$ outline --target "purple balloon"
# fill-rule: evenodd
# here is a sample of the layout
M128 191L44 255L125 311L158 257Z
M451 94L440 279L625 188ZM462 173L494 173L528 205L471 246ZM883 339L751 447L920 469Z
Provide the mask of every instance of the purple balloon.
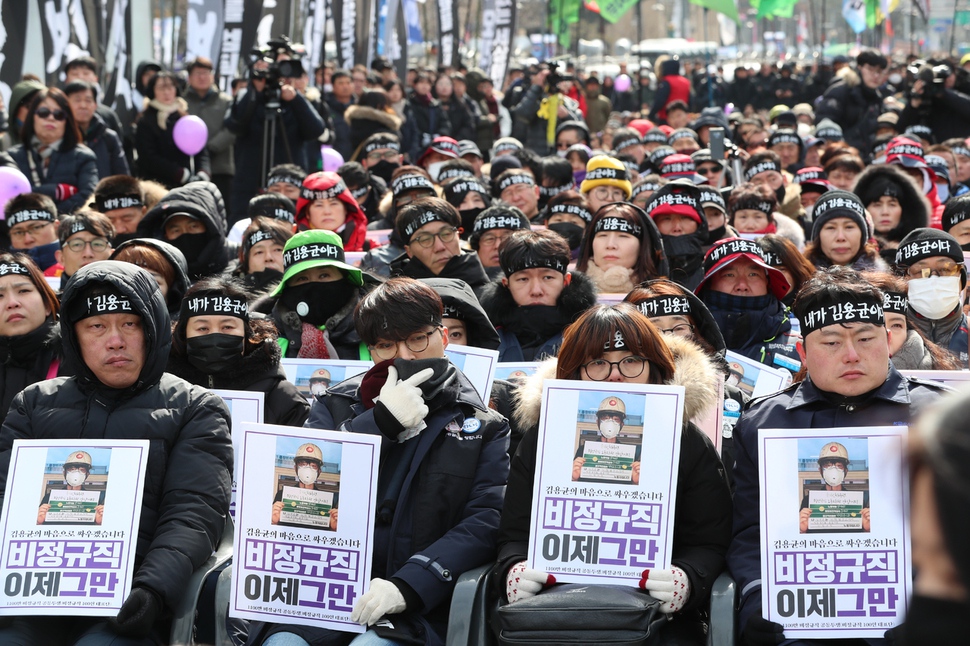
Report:
M344 160L341 154L331 147L326 145L321 146L322 166L322 171L336 172L339 167L344 164Z
M731 102L727 104L726 104L724 108L724 112L727 116L728 115L732 114L734 111L735 105Z
M203 150L207 143L208 131L207 127L203 120L197 116L191 115L181 117L176 123L172 132L174 141L177 147L186 155L193 156L197 154Z
M0 167L0 207L5 206L7 202L18 195L31 192L31 184L25 175L18 169L7 167ZM3 219L3 213L0 209L0 219Z
M631 86L632 82L630 78L627 74L622 74L617 76L614 82L614 89L618 92L625 92L629 90Z

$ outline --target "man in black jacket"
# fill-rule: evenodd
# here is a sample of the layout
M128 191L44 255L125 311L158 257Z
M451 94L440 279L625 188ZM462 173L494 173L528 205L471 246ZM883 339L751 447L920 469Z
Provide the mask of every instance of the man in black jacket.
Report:
M877 125L876 121L883 108L884 93L881 87L885 81L888 62L885 56L875 50L864 50L857 57L858 72L848 69L840 74L841 80L832 84L825 93L816 111L816 125L828 117L842 128L846 142L859 150L865 159L868 155L875 136Z
M0 491L4 490L13 442L18 439L150 439L150 444L131 592L117 617L12 617L0 631L0 644L74 644L83 634L90 643L109 643L120 635L128 645L167 643L166 613L180 602L191 573L208 559L222 535L229 506L233 455L229 434L230 414L221 398L164 372L171 343L170 318L160 291L148 271L127 263L103 261L80 268L64 294L60 320L65 361L77 367L77 376L38 382L16 396L0 433Z

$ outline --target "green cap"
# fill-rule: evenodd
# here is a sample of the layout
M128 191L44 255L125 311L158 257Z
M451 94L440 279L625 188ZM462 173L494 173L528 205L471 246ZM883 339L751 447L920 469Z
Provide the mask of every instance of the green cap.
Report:
M288 240L284 248L284 276L270 296L278 296L286 286L287 281L297 274L307 269L323 266L331 266L341 270L354 285L361 286L363 282L361 270L346 263L342 240L336 233L325 230L308 230L296 234Z

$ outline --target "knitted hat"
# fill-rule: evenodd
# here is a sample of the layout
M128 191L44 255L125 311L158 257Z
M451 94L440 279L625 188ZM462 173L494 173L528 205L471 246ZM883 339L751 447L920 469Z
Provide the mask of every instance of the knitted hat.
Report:
M871 182L865 185L865 190L859 192L858 194L862 203L867 206L879 200L884 196L892 197L901 200L906 196L904 187L893 177L884 174L877 177Z
M332 266L342 271L350 282L358 286L363 285L363 280L361 270L346 263L344 253L342 240L338 234L324 230L308 230L296 234L288 240L284 248L284 276L271 295L275 297L281 293L290 279L297 274L307 269L320 266Z
M527 217L516 207L504 204L491 207L484 210L476 216L469 239L469 243L473 250L478 250L478 243L481 237L485 232L498 229L523 230L530 230L531 226Z
M712 207L717 209L722 213L727 214L727 207L723 196L720 191L710 187L704 186L700 187L700 202L702 208Z
M475 192L480 195L487 208L490 204L492 199L486 187L475 178L466 176L457 178L450 181L446 182L442 188L444 199L458 209L461 205L468 193Z
M928 258L941 256L950 258L960 265L964 262L964 255L958 241L952 235L936 229L928 228L918 228L909 233L900 243L896 255L895 264L904 267L909 267L920 261Z
M813 216L814 222L812 232L812 241L817 243L822 228L829 220L839 217L849 218L858 226L863 235L863 240L867 240L870 236L864 205L857 195L851 192L835 189L824 193L815 204L813 208Z
M307 209L312 202L319 199L336 198L344 204L348 213L348 220L351 213L362 213L358 203L346 186L342 178L336 172L317 172L307 176L302 183L300 195L297 202L297 220L305 223L307 219Z
M622 162L606 155L597 155L590 159L587 165L587 174L579 189L584 195L597 186L615 186L620 188L624 191L625 199L629 199L632 192L632 186L626 169Z
M944 231L948 232L957 224L965 220L970 219L970 194L952 197L947 203L942 215L942 226Z
M814 135L818 138L832 142L841 141L845 138L842 129L836 122L826 118L821 120L816 126Z

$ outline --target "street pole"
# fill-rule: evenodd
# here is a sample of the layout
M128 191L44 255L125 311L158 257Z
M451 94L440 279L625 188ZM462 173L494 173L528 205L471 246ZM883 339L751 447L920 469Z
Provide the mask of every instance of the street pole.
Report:
M703 35L705 46L705 60L707 76L707 94L708 96L707 107L711 107L714 103L713 98L713 83L712 75L710 70L711 66L711 54L708 45L708 28L709 8L703 7Z

